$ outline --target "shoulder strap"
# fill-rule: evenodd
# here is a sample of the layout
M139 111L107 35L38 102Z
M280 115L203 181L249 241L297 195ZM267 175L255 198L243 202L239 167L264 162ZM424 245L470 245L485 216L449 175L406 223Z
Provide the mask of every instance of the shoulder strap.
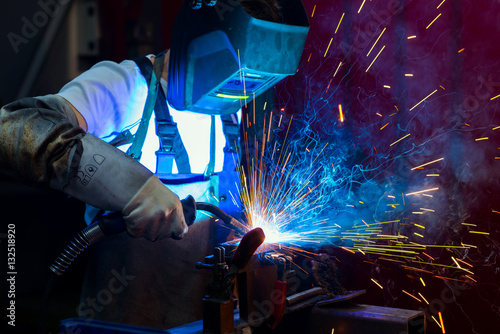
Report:
M142 57L134 60L140 69L148 84L148 93L143 111L142 117L132 145L128 149L127 153L135 159L139 160L142 154L142 149L146 137L150 119L156 103L159 84L159 78L154 72L161 74L163 65L163 57L156 59L154 69L150 61L147 57ZM151 69L147 70L149 66Z
M147 82L149 82L148 95L140 124L136 134L134 142L136 146L132 145L129 151L139 156L143 146L153 109L155 113L156 129L156 133L160 141L160 149L156 152L157 162L156 173L172 173L173 160L175 159L179 173L190 173L190 167L188 155L180 137L176 124L172 119L166 101L166 97L160 84L161 76L163 65L164 52L157 56L153 66L150 60L146 57L139 58L134 60L140 69ZM143 130L140 132L142 124Z

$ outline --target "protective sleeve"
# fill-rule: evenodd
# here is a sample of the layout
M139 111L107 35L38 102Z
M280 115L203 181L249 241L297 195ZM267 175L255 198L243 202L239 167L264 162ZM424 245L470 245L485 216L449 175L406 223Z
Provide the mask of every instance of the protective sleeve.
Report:
M78 122L74 113L63 98L53 95L48 95L43 97L25 98L6 105L0 109L0 172L12 177L30 184L47 186L52 178L56 175L67 183L71 177L68 162L72 160L72 156L82 151L81 139L85 134L84 130L77 126Z
M91 134L87 134L78 126L76 118L70 106L62 97L50 95L43 97L22 99L7 105L0 109L0 172L36 185L48 186L101 209L125 212L125 220L129 233L136 237L143 236L151 241L169 237L181 238L187 231L181 203L176 195L170 191L145 167L128 155Z
M131 126L141 119L148 90L146 81L136 64L130 60L126 60L120 63L105 61L100 62L63 86L57 94L67 100L80 112L87 122L87 131L100 138L114 137L117 133Z

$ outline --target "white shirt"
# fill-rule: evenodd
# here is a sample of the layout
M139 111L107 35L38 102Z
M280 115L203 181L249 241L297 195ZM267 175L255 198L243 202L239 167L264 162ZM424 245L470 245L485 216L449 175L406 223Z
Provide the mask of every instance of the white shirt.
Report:
M148 90L148 85L137 64L131 60L126 60L118 64L110 61L101 61L64 86L58 94L67 100L80 112L87 122L87 131L92 134L108 142L121 132L128 129L134 134L137 129L143 112ZM189 156L192 173L203 173L209 163L210 147L210 134L211 116L197 113L178 111L169 106L173 121L177 123L179 132ZM159 147L159 140L155 133L155 125L153 116L150 123L140 162L154 173L156 168L156 159L155 152ZM221 171L223 163L223 149L225 142L220 117L216 117L216 157L215 172ZM124 145L119 148L125 152L130 145ZM162 78L162 85L166 84ZM174 173L176 169L174 164Z

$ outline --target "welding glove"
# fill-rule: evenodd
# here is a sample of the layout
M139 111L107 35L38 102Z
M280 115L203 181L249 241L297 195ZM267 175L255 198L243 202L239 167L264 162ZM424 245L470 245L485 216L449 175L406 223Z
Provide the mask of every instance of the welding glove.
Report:
M61 179L56 177L51 180L51 186L64 192L89 204L102 209L123 212L128 232L133 237L143 237L151 241L168 238L180 239L187 231L187 226L184 219L182 206L178 197L172 192L154 175L146 168L128 155L90 134L86 134L81 140L82 152L75 152L70 159L70 165L79 170L76 174L65 186L60 183Z
M169 190L146 168L126 154L78 127L76 117L71 108L63 98L53 95L43 97L22 99L0 108L0 171L8 175L39 185L47 185L101 209L119 211L124 214L128 232L133 236L156 240L170 237L181 238L187 231L181 204L177 196Z

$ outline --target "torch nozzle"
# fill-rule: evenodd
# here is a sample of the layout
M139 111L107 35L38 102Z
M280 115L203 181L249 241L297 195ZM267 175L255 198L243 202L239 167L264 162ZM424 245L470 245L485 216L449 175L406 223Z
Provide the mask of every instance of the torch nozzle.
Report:
M229 226L237 232L243 235L249 231L249 227L227 214L223 210L216 206L208 203L200 202L196 202L196 210L206 211L211 213L223 221L227 225Z

